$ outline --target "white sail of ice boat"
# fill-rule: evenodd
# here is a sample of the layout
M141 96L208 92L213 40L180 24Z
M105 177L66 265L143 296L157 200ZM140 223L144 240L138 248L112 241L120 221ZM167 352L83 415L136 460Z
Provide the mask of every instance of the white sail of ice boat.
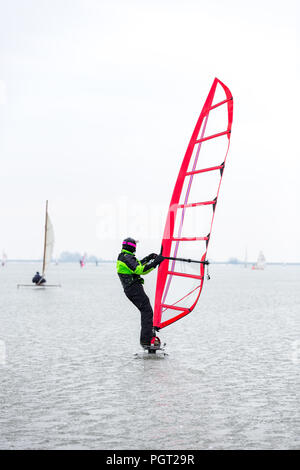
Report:
M262 251L260 251L258 257L257 261L252 267L252 269L259 270L264 270L266 264L266 260L264 255Z
M5 252L3 251L2 255L1 266L4 267L6 265L7 261L7 256Z
M52 256L54 247L54 242L55 242L53 226L48 213L48 201L46 201L45 225L44 240L43 264L42 271L42 277L44 277L47 269L51 261Z
M244 265L244 267L247 268L248 266L248 262L247 247L245 250Z
M53 226L49 216L48 209L48 199L46 202L45 219L44 242L43 255L42 274L42 278L44 278L51 261L53 253L55 239ZM45 287L61 287L61 284L50 284L42 283L40 284L18 284L18 287L38 287L36 288Z

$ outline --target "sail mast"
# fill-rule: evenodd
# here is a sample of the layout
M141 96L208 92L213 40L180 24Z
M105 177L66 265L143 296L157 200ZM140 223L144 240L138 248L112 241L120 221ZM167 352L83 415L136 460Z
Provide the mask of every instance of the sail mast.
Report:
M43 261L42 275L44 278L46 260L46 254L47 238L48 214L48 200L46 200L46 204L45 221L45 227L44 240L44 244Z

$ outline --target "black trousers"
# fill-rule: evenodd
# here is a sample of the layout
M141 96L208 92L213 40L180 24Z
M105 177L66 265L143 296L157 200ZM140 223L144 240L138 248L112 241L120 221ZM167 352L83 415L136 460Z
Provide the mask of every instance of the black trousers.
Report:
M143 287L140 283L135 283L125 290L125 294L130 301L138 308L141 314L141 327L140 342L144 344L150 344L152 336L153 318L153 311L148 297L145 293Z

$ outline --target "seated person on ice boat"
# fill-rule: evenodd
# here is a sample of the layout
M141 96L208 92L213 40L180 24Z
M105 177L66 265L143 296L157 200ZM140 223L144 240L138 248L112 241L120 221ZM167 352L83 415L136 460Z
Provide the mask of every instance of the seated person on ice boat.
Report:
M127 297L139 310L141 314L141 324L140 343L142 347L146 348L152 345L157 346L161 343L153 330L153 311L148 297L144 291L143 286L144 281L141 276L149 273L163 261L164 261L164 257L153 253L139 261L135 255L137 241L131 238L126 238L122 244L122 249L117 261L117 272L124 290L124 292Z
M41 285L45 283L46 282L45 278L42 277L39 273L40 272L36 272L35 276L32 278L32 282L36 284L37 285Z

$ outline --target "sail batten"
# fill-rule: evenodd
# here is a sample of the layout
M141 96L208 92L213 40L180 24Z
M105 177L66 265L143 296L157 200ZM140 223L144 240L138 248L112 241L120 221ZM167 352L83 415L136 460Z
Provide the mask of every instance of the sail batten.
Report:
M161 264L158 270L155 299L154 314L154 326L159 329L171 324L191 312L197 304L202 290L204 278L204 267L218 198L230 142L233 111L233 99L230 91L226 85L216 78L213 83L197 122L185 154L174 188L167 216L162 242L162 255L170 259ZM196 267L189 267L189 271L178 261L190 258L201 260L199 272L192 271ZM197 281L197 288L191 283Z
M232 131L226 131L222 132L212 135L205 137L195 141L196 145L198 143L206 142L204 141L210 140L214 138L229 134Z
M194 174L198 174L211 171L220 170L224 168L224 165L220 165L218 166L206 168L200 170L190 171L192 172L187 172L186 175L187 176Z

